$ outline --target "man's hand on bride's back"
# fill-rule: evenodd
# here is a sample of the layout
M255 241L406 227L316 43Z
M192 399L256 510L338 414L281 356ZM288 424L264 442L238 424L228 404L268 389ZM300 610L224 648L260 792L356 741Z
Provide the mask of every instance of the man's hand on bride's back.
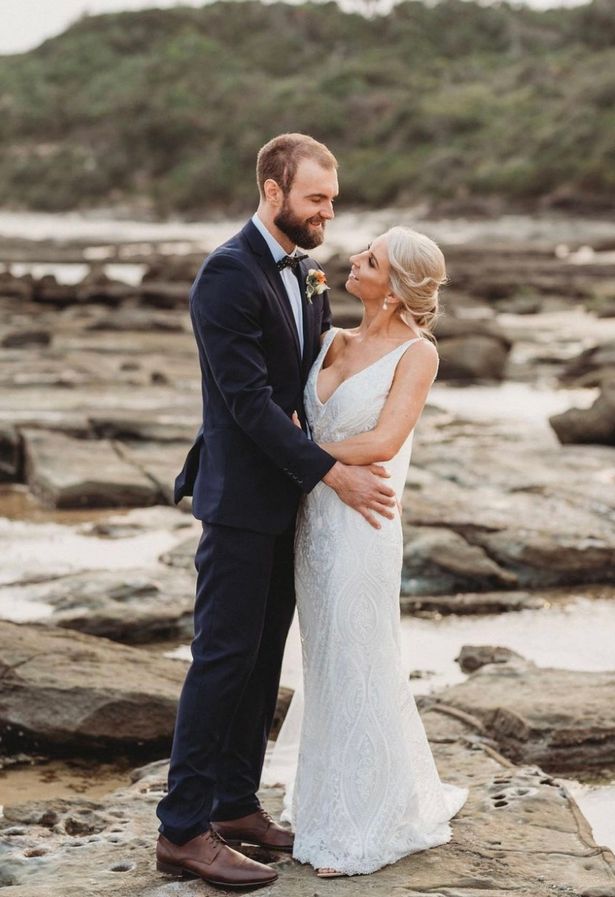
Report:
M379 529L381 525L376 515L391 519L395 517L394 509L397 505L396 494L386 481L390 475L388 471L380 465L358 466L347 465L337 462L322 480L334 490L342 501L359 512L372 527Z

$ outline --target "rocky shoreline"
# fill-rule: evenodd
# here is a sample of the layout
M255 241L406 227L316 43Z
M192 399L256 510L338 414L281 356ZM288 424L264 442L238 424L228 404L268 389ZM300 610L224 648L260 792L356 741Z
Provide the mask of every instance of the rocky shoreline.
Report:
M614 370L615 320L604 319L605 341L572 354L562 333L547 359L542 347L552 334L522 325L532 319L545 325L549 309L565 314L583 301L615 295L615 264L584 265L582 272L553 255L532 251L493 252L478 267L478 251L450 249L452 285L446 299L448 313L437 326L441 363L438 383L457 384L545 381L545 366L552 386L593 388L602 390L591 409L571 409L552 418L553 430L472 420L431 406L422 417L408 485L407 544L403 591L409 595L555 586L560 584L613 581L615 485L609 473L615 439ZM60 285L51 278L0 276L4 365L0 381L0 478L7 483L23 483L41 503L51 508L144 507L172 503L172 483L199 423L200 400L195 351L186 308L186 296L196 259L154 260L138 289L113 282L95 271L77 286ZM356 322L357 304L341 291L347 263L333 260L329 263L336 322L344 326ZM536 308L532 315L499 313L500 304L528 298L530 288Z
M545 897L566 894L577 897L611 897L615 892L615 855L595 842L588 825L566 786L527 759L514 764L501 751L508 752L511 726L490 727L489 718L501 719L507 711L509 691L504 706L486 716L474 703L476 680L503 675L501 671L525 669L526 662L492 649L486 657L483 649L478 668L458 690L460 698L451 689L434 700L420 701L421 713L442 780L471 787L469 799L452 823L452 841L439 848L413 854L371 876L365 886L374 895L439 893L445 895L505 897L519 894ZM31 801L6 808L0 826L3 848L1 885L8 897L70 897L80 895L150 897L175 894L220 893L200 882L178 884L162 877L154 870L153 845L156 835L155 806L166 785L166 762L162 760L134 770L130 784L99 799ZM283 856L255 850L251 855L277 866L281 880L262 894L285 893L305 897L322 892L311 870ZM265 806L274 814L281 809L281 788L269 787L260 794ZM342 894L363 893L362 883L354 877L335 884ZM562 715L551 736L568 738L569 720ZM90 642L92 652L97 651L96 639L84 637L73 642L82 652ZM553 712L568 706L565 681ZM541 691L526 680L528 701ZM167 730L168 721L160 714L156 720L161 732ZM477 652L469 648L463 652L465 665ZM579 752L576 760L586 763L586 751ZM492 703L497 706L500 695L494 690ZM464 689L471 707L464 709ZM540 715L539 700L532 709ZM485 698L485 689L478 688L478 694ZM606 710L604 704L591 711Z
M200 529L187 501L172 506L172 483L199 423L201 386L185 299L197 258L151 259L142 285L113 283L96 268L77 286L0 273L0 352L0 531L6 556L0 576L0 744L5 776L29 756L117 758L134 769L131 784L96 798L65 797L6 804L0 824L0 883L8 897L169 896L215 892L199 883L173 883L153 870L154 809L164 784L174 713L186 662L165 656L165 647L190 641L194 580L193 554ZM438 333L442 365L437 389L462 390L513 383L527 389L592 390L593 407L567 410L546 421L507 412L478 416L449 409L434 396L419 425L404 501L405 547L401 612L418 616L513 613L550 607L551 592L577 585L613 598L615 575L615 421L613 391L615 264L599 259L575 266L552 246L513 246L445 247L452 280ZM615 856L597 844L570 791L554 777L615 770L614 672L579 672L536 665L504 647L467 645L458 658L467 680L418 698L442 779L471 786L470 799L453 824L453 841L439 849L413 855L365 880L316 881L309 869L276 856L282 881L264 892L306 897L335 888L342 894L526 897L615 897ZM347 262L331 258L328 266L337 325L351 326L358 309L341 290ZM274 812L282 797L276 788L263 792L265 805ZM289 690L281 690L278 725L289 702Z

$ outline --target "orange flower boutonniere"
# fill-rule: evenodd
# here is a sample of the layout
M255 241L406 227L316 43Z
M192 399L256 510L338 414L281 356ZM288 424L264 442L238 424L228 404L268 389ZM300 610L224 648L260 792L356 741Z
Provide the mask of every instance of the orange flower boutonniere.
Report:
M306 296L309 303L312 304L312 296L317 295L321 295L326 290L330 289L326 281L326 276L323 270L317 269L309 269L306 281Z

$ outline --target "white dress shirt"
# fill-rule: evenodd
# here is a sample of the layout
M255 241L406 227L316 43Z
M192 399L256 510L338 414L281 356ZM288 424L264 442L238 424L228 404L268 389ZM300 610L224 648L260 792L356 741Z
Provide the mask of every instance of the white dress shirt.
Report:
M287 293L298 333L301 356L303 353L304 342L302 298L298 280L290 266L279 272ZM296 248L292 253L287 253L263 223L257 213L253 214L252 221L265 240L276 263L287 255L293 255L297 252Z

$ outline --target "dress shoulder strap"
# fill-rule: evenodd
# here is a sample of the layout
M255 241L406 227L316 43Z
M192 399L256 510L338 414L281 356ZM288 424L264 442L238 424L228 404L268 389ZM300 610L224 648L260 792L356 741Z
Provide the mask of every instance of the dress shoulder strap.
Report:
M341 328L336 327L332 326L325 334L322 345L322 349L326 346L328 347L331 343Z
M424 339L424 337L414 337L401 344L398 348L405 350L406 349L411 345L416 342L425 340Z
M395 349L391 350L391 352L387 354L393 359L395 359L395 363L397 364L408 348L413 344L420 341L423 341L424 337L415 337L402 343Z
M329 330L325 332L322 342L319 354L319 358L324 361L328 350L331 345L337 334L341 328L335 327L332 326Z

